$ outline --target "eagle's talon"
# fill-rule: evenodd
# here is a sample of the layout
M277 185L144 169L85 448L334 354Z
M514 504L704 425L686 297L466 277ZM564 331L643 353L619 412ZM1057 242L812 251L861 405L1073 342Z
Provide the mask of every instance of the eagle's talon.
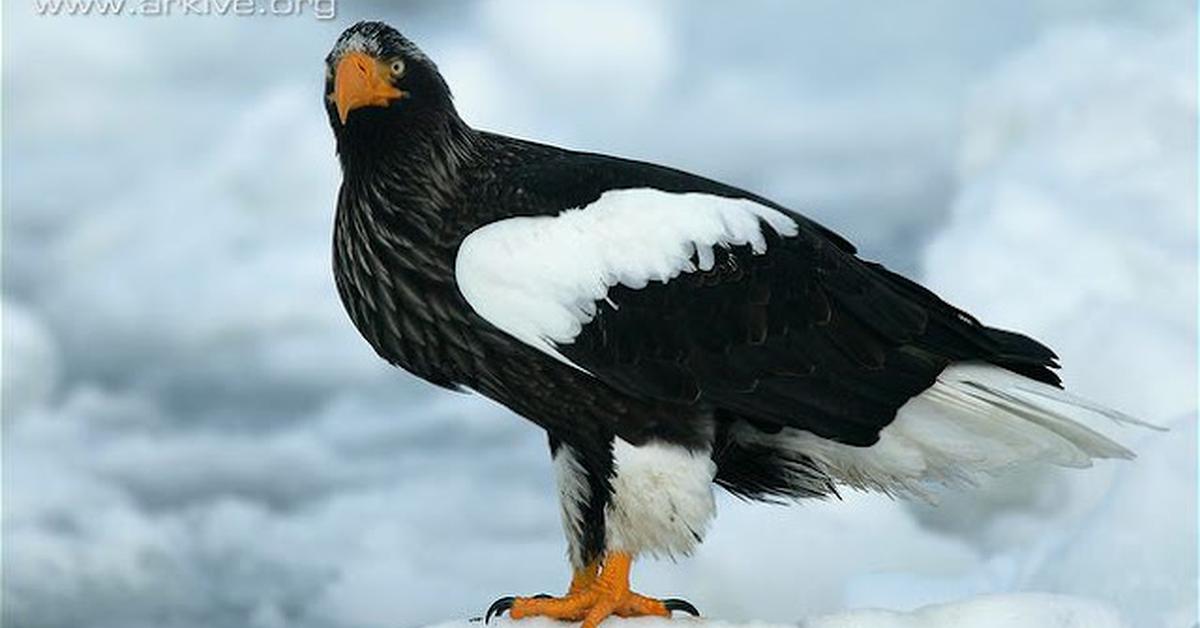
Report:
M544 594L530 597L503 598L497 601L488 612L488 617L507 611L511 619L518 620L527 617L538 616L567 621L582 621L582 628L596 628L609 616L630 617L657 616L670 618L672 611L680 611L699 616L697 609L689 602L679 599L659 600L630 591L628 577L632 558L628 553L615 552L607 554L603 569L593 565L577 571L573 578L570 592L562 597L552 597Z
M485 613L484 620L485 624L489 623L493 616L498 617L505 612L510 610L516 598L512 596L505 596L494 601L489 607Z
M662 602L669 612L679 611L687 613L695 617L700 617L700 613L696 607L686 600L674 598L662 600Z

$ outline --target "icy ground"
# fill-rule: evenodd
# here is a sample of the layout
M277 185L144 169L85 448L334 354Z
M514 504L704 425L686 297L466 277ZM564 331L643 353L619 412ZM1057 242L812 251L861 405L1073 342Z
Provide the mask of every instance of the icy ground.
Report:
M1194 15L1190 2L968 3L952 0L889 4L866 14L857 3L775 3L772 15L748 12L738 3L523 0L437 3L349 4L337 23L248 19L38 19L4 6L3 625L27 628L232 628L414 626L479 614L498 595L560 590L568 576L544 436L486 400L431 389L382 365L347 324L330 283L329 228L338 175L320 97L322 56L353 10L389 19L420 38L446 72L470 121L536 139L670 163L749 187L815 216L861 243L866 254L907 270L988 322L1019 328L1060 349L1071 388L1173 430L1116 432L1140 457L1076 473L1027 468L972 491L946 492L935 507L852 493L844 501L771 508L722 497L711 537L689 561L638 564L633 583L647 594L685 597L714 619L780 622L856 620L846 609L891 608L893 625L919 626L961 612L963 628L1004 620L989 595L1038 590L1083 599L1049 605L1021 596L1021 613L1109 607L1131 628L1190 628L1196 623L1196 85Z
M1123 628L1127 627L1112 608L1102 603L1064 596L1025 593L981 596L965 601L928 606L908 612L877 610L863 610L831 614L790 622L733 622L704 618L676 617L669 621L657 618L609 619L602 625L606 628L848 628ZM522 619L516 622L505 619L493 620L492 625L520 628L562 628L563 623L541 618ZM429 628L481 628L478 621L459 621L438 624Z

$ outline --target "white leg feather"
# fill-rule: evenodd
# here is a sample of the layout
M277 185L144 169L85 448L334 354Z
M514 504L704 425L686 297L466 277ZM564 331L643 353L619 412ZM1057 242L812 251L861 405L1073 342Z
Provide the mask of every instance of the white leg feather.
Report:
M700 543L715 512L715 504L712 487L716 466L707 450L693 451L670 444L651 442L637 447L617 437L613 443L614 465L613 496L606 510L606 549L634 554L645 553L665 556L688 555Z

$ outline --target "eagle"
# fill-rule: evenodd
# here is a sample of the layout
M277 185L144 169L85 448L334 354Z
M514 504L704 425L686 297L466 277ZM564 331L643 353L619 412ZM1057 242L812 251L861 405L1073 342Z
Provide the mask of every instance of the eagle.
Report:
M1132 418L1062 391L1055 352L1026 335L989 327L917 283L859 255L851 242L801 214L758 194L670 167L532 142L472 128L457 113L447 84L432 60L398 31L382 22L359 22L343 32L326 59L324 101L343 174L333 227L333 273L339 297L358 332L382 358L439 387L477 392L498 402L547 432L573 578L564 596L500 597L486 613L580 621L592 628L609 616L669 616L674 610L698 614L684 599L655 599L629 590L630 565L638 555L685 556L701 543L715 513L714 484L743 499L775 502L835 496L842 487L901 495L1034 461L1084 468L1094 459L1133 457L1129 450L1079 421L1082 414L1133 422Z

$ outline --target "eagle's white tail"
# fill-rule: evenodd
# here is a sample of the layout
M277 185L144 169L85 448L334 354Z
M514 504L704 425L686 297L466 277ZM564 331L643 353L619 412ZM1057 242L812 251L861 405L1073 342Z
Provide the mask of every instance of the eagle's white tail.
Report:
M745 434L739 436L756 440L770 438L771 445L808 456L820 470L844 485L893 493L924 494L923 484L970 482L981 474L995 472L1024 462L1043 462L1072 467L1087 467L1093 459L1134 457L1131 451L1081 422L1085 416L1104 417L1124 424L1147 424L1045 384L989 364L965 362L951 365L940 375L934 385L901 407L894 422L883 430L876 445L864 448L841 444L798 430L786 430L773 436Z

